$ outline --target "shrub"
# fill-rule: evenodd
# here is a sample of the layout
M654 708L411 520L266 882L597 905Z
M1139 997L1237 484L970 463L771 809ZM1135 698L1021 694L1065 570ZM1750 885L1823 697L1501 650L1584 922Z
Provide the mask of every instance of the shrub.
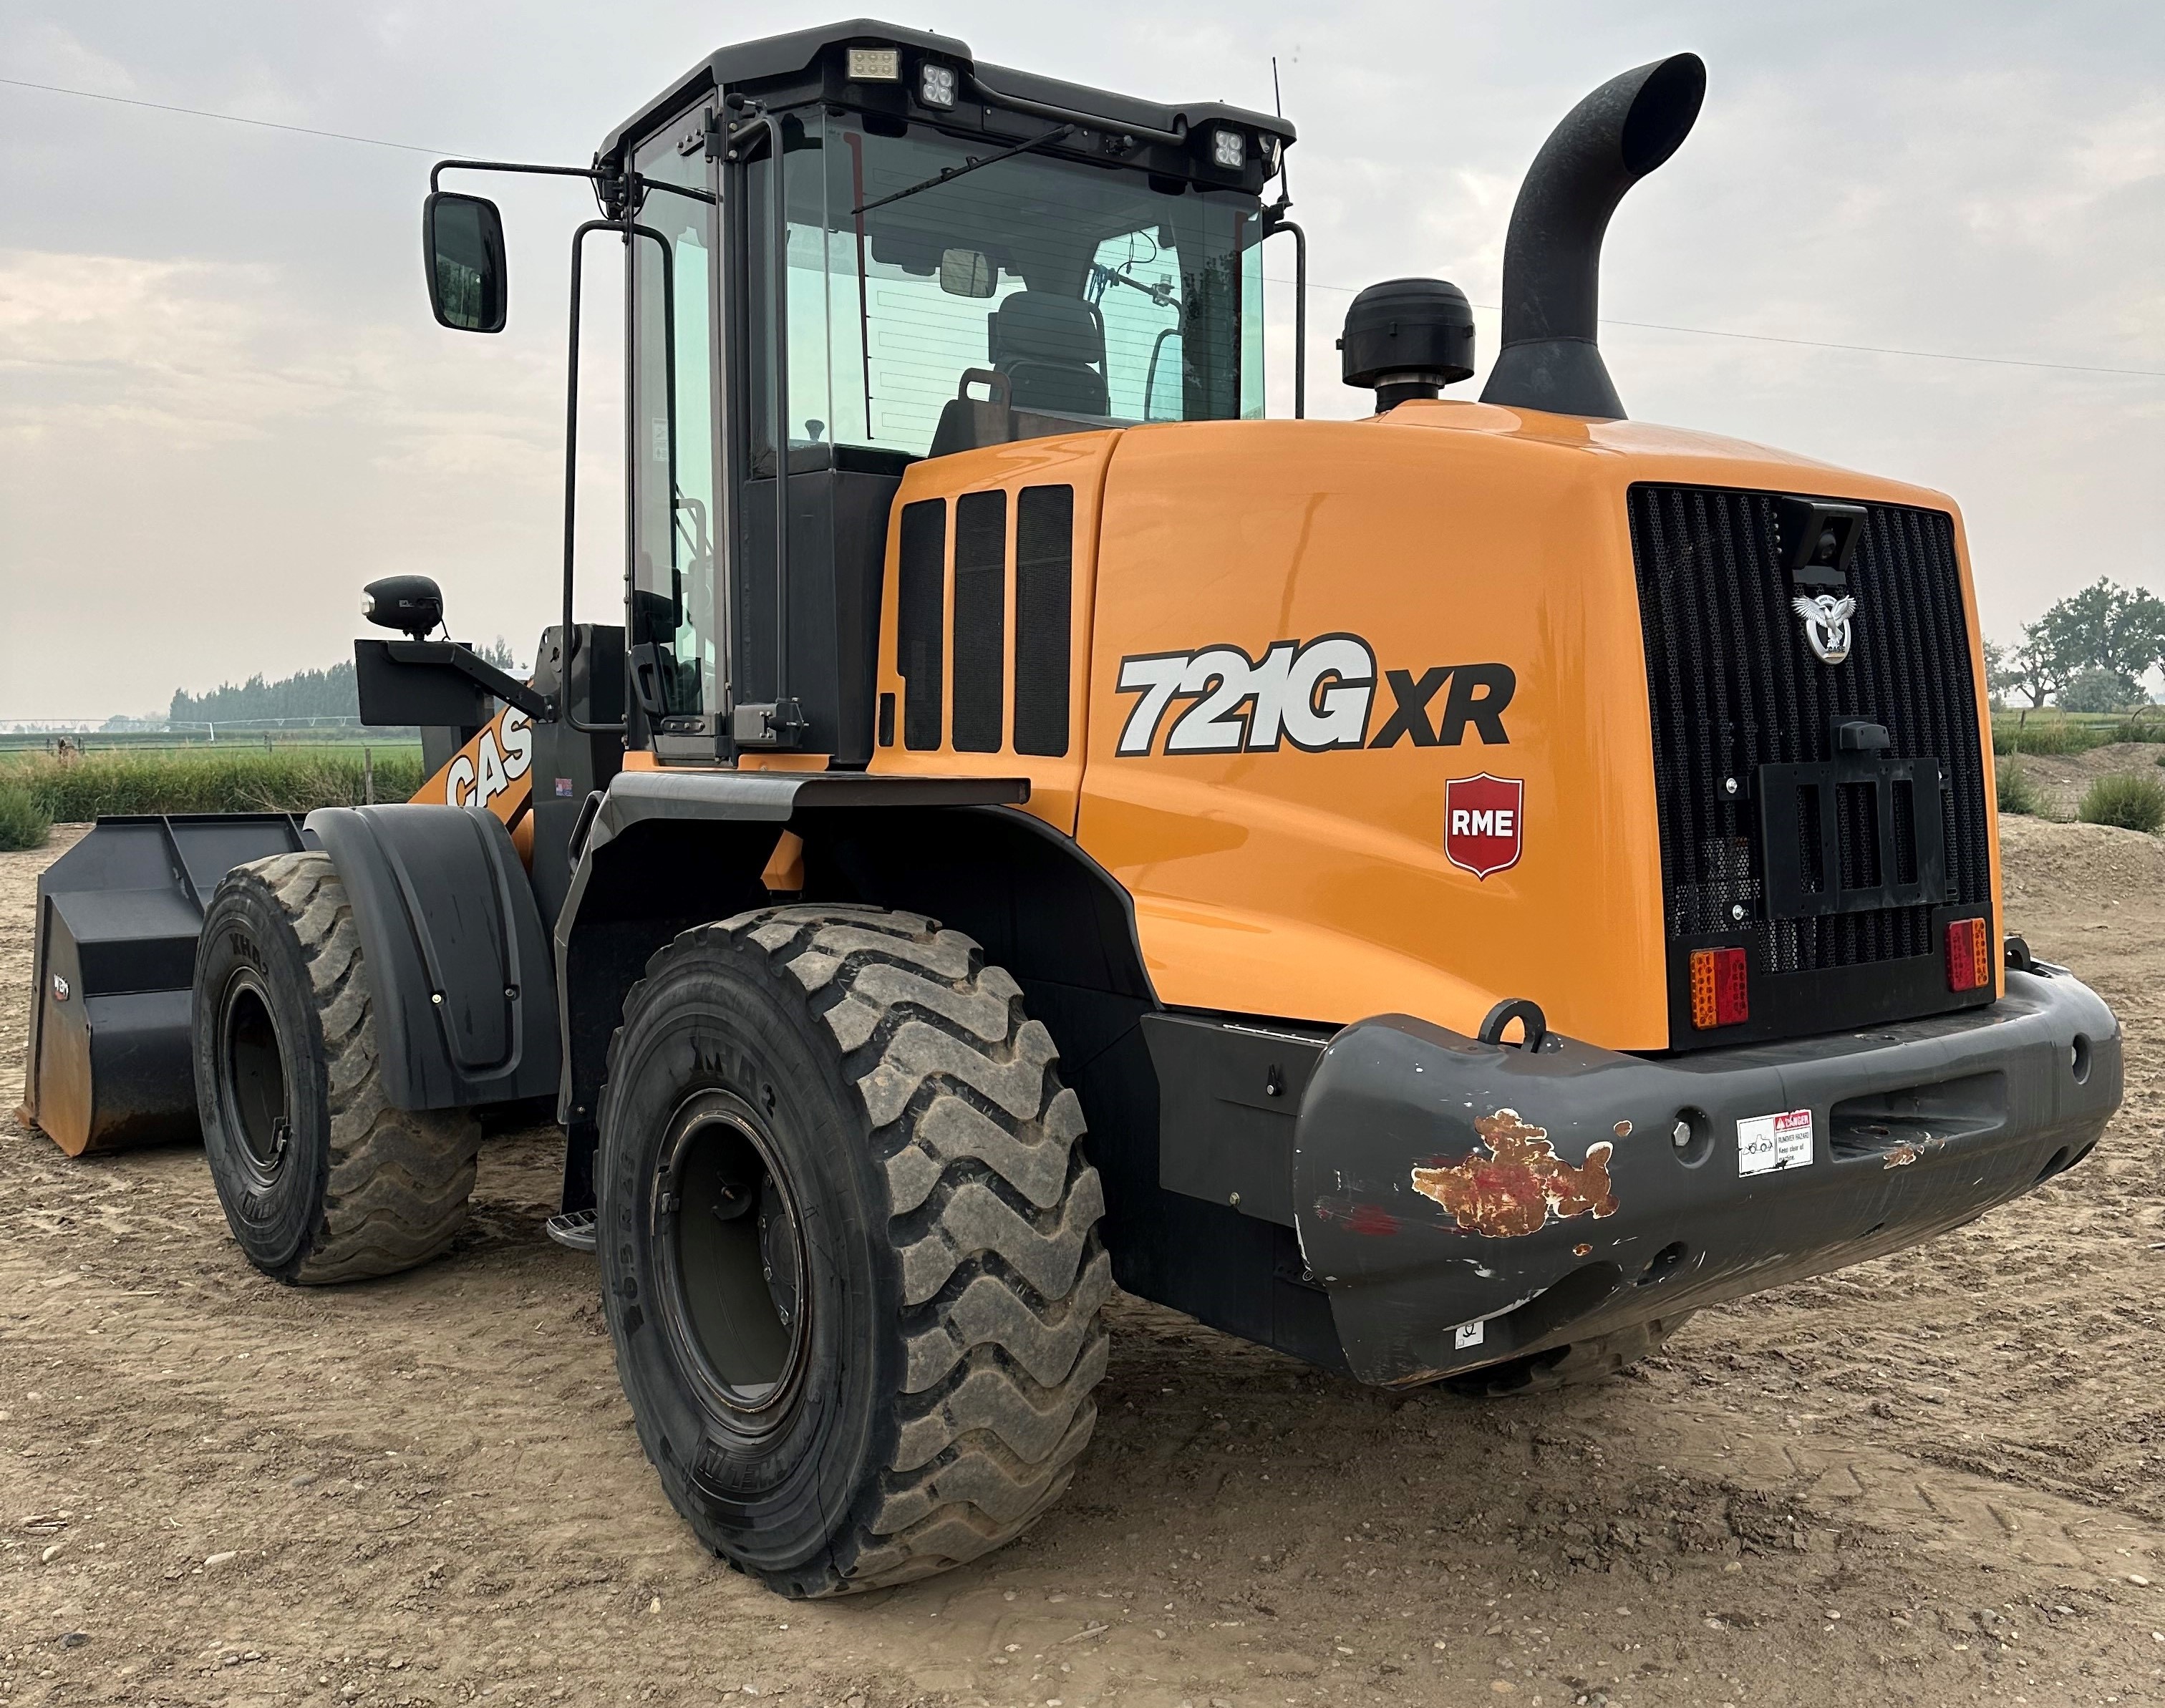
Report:
M51 827L52 818L39 804L29 789L13 782L0 780L0 851L18 851L42 848Z
M2063 715L2031 715L2025 719L2012 717L1994 720L1994 744L1995 753L2059 756L2081 754L2115 738L2110 727L2097 727L2078 723Z
M361 804L364 797L363 758L357 749L299 748L269 751L98 752L66 762L40 754L0 762L0 783L22 789L55 822L83 822L103 815L278 811L303 812L319 806ZM416 748L398 747L374 752L375 799L392 802L408 798L424 779Z
M1996 765L1998 808L2003 814L2038 815L2043 807L2042 794L2020 763L2010 761Z
M2140 773L2114 773L2097 778L2083 794L2077 812L2082 822L2111 825L2154 834L2165 826L2165 780Z

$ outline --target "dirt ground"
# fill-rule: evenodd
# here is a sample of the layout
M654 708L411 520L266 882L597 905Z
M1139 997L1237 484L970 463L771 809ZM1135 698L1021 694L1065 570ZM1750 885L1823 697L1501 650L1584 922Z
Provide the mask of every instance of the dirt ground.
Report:
M392 1281L313 1293L278 1288L250 1270L229 1238L197 1148L70 1163L42 1136L0 1129L0 1703L707 1703L733 1693L847 1708L939 1705L1242 1708L1318 1704L2083 1704L2165 1700L2165 1214L2160 1208L2165 1012L2165 845L2113 829L2015 820L2005 830L2010 918L2041 954L2073 964L2116 1006L2131 1034L2128 1106L2092 1160L2034 1195L1934 1245L1702 1315L1650 1366L1592 1394L1482 1406L1430 1394L1381 1395L1123 1300L1098 1435L1069 1497L1017 1546L944 1579L842 1604L789 1605L703 1555L667 1506L638 1448L595 1300L593 1265L540 1236L556 1190L548 1134L514 1135L485 1149L472 1225L449 1259ZM70 837L0 862L0 1082L13 1101L34 874Z
M2037 787L2045 817L2063 821L2074 819L2082 795L2093 781L2105 775L2126 772L2165 776L2158 769L2161 759L2165 759L2165 743L2117 743L2073 755L1999 755L1998 765L2020 767Z

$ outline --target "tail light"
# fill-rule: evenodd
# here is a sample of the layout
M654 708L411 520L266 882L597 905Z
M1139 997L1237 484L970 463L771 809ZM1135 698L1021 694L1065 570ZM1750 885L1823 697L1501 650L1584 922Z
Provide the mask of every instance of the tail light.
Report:
M1992 983L1994 974L1987 922L1981 918L1953 921L1946 927L1946 961L1948 988L1956 993L1983 989Z
M1694 949L1688 959L1693 1025L1702 1031L1742 1022L1749 1019L1748 978L1746 952L1741 948Z

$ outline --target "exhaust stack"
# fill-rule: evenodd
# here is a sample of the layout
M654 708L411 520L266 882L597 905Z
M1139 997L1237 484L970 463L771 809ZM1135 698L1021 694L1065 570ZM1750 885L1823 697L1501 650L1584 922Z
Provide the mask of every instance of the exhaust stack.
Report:
M1502 346L1481 401L1604 419L1626 415L1598 348L1599 252L1609 221L1627 189L1667 160L1693 129L1704 94L1705 68L1698 55L1685 52L1628 71L1595 89L1566 116L1538 152L1516 199L1508 232L1504 269Z

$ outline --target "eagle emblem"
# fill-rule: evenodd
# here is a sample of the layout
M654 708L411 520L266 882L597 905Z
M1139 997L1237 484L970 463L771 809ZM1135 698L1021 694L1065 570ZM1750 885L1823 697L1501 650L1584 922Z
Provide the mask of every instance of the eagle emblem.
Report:
M1838 665L1846 659L1852 646L1852 619L1857 603L1852 596L1836 598L1825 594L1814 596L1797 596L1791 604L1803 622L1806 640L1820 662Z

